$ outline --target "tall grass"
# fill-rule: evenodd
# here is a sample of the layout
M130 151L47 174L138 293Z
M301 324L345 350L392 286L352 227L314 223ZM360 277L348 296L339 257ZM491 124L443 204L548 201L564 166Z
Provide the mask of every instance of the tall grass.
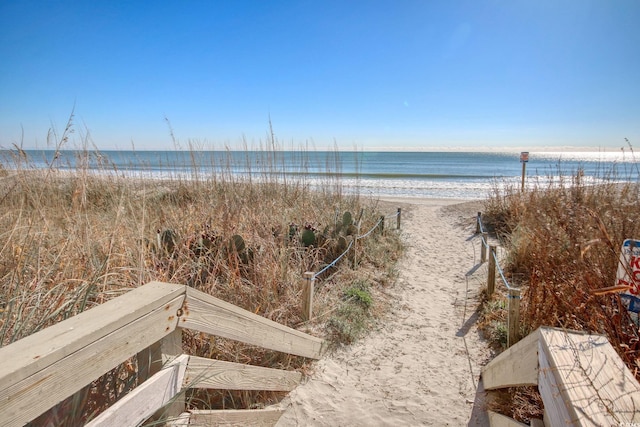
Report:
M610 290L616 283L616 275L622 242L626 239L640 237L640 224L636 219L636 213L640 207L640 185L634 171L620 177L615 170L603 172L597 185L588 185L581 169L568 175L559 169L560 178L546 180L546 184L535 183L523 192L520 188L496 186L485 205L484 222L500 238L507 251L502 264L509 283L523 289L521 303L521 335L525 335L542 325L605 334L631 372L640 380L640 339L638 327L621 303L618 291ZM502 392L491 408L522 422L542 417L542 402L536 387L521 387ZM497 294L484 306L484 324L491 337L506 343L506 299Z
M341 262L318 283L315 311L321 314L312 322L302 321L300 277L304 271L319 271L335 253L330 237L316 247L302 245L301 234L305 227L317 229L334 224L338 213L363 211L362 230L370 228L382 214L375 202L342 192L339 175L329 174L320 187L312 187L305 179L289 176L280 162L278 142L270 139L258 162L243 166L256 172L242 178L234 173L230 155L223 157L204 174L198 150L191 150L191 165L182 165L190 174L153 179L116 169L103 154L84 143L73 166L61 165L56 155L42 168L19 147L5 151L0 176L0 345L6 345L153 280L186 284L280 323L330 338L336 336L325 327L344 302L344 291L364 277L373 288L383 286L394 280L393 265L401 250L398 235L390 233L362 240L357 273L349 261ZM87 420L136 384L136 361L134 357L36 422L75 423L65 413L81 414ZM257 365L303 370L307 360L200 334L186 333L182 344L190 354ZM210 392L191 395L191 400L207 407L247 407L279 397L273 393L239 392ZM61 136L53 136L56 154L65 145L73 129L70 122ZM99 163L97 170L87 165ZM339 170L339 164L326 166ZM300 150L302 162L306 152Z
M640 337L637 326L621 303L619 294L608 289L616 285L616 275L621 245L626 238L640 238L640 223L636 219L640 198L639 176L632 175L620 177L613 172L604 173L605 178L597 185L587 185L582 172L578 170L551 185L544 186L535 184L523 192L518 188L496 189L486 203L484 221L502 240L507 249L507 255L503 265L508 281L523 288L521 307L522 334L526 334L543 325L604 334L633 373L640 381Z

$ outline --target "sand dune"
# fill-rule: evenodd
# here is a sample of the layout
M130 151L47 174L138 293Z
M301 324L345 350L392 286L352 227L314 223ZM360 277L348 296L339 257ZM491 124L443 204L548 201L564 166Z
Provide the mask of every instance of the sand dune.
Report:
M475 229L473 219L481 205L477 202L461 204L455 201L426 199L416 200L395 199L390 205L403 207L402 232L408 244L408 250L400 265L400 280L391 291L398 296L391 311L368 336L356 344L328 355L316 364L313 376L291 393L283 403L288 408L277 426L397 426L428 425L447 426L486 425L486 420L474 403L481 366L489 359L488 345L479 338L475 325L478 294L486 277L485 266L478 268L480 244L473 236Z

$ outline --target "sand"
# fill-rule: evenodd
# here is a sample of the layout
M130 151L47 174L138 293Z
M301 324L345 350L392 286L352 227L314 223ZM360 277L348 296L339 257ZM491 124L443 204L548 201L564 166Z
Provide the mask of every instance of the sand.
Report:
M476 328L478 295L486 279L486 266L479 266L480 242L474 235L476 214L483 206L478 202L462 203L454 200L416 199L389 200L389 207L402 207L402 231L409 248L400 265L400 279L389 292L396 295L392 308L371 333L357 343L328 354L315 364L314 372L281 403L288 408L276 426L443 426L488 425L477 388L481 368L490 358L489 346L480 337Z

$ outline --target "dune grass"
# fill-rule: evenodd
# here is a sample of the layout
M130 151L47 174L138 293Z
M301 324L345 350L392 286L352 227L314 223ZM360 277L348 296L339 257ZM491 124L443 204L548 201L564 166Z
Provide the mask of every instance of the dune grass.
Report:
M518 188L496 189L486 203L483 215L485 225L500 238L507 254L502 266L511 284L522 288L521 311L522 337L542 325L605 334L629 369L640 379L640 338L637 325L623 306L618 291L607 289L616 285L616 275L621 245L626 238L640 238L640 223L636 219L636 211L640 203L640 188L637 175L618 176L613 172L602 173L607 178L597 185L587 185L580 171L574 171L561 180L556 180L554 185L533 185L523 192ZM484 323L490 336L499 341L505 337L506 303L504 293L497 292L484 306ZM531 393L519 391L508 395L520 397L512 405L510 415L525 423L532 416L541 415L540 408L533 404L526 410L516 402L540 402L539 398L523 396Z
M350 319L341 314L350 306L363 305L345 296L355 286L367 290L367 296L376 295L375 289L386 286L395 280L395 262L403 250L397 233L374 234L358 242L357 271L351 258L346 258L318 279L314 310L317 315L310 323L302 320L300 283L303 271L318 271L341 253L342 238L352 238L340 225L346 212L359 217L363 232L374 226L382 214L376 202L342 191L339 175L331 174L320 187L284 174L276 161L277 145L273 140L258 166L248 165L255 172L249 180L233 173L229 158L223 159L203 174L197 151L192 151L193 164L184 166L192 173L165 179L150 179L114 169L99 151L85 148L77 151L76 167L69 170L52 161L45 167L34 168L34 160L18 147L6 151L0 174L0 234L0 345L6 345L153 280L185 284L280 323L332 340L335 345L353 340L361 331L351 333ZM134 357L37 420L34 424L71 425L79 420L68 418L73 413L84 421L100 411L136 385L136 361ZM308 360L187 331L183 339L184 350L190 354L269 367L304 370ZM214 391L189 395L190 404L208 408L250 408L277 400L282 396L276 393ZM374 297L363 310L365 317L374 316L384 302ZM307 245L302 237L305 230L314 230L318 240ZM104 159L104 166L98 170L86 166L97 158ZM58 150L67 139L68 127L54 150ZM337 334L336 323L344 326ZM339 164L326 166L339 170Z

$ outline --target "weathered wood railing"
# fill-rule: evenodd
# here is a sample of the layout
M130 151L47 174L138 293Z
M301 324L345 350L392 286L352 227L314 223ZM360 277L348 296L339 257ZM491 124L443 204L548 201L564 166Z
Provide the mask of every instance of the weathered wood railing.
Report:
M274 322L186 286L157 282L151 282L103 304L0 349L0 418L3 426L21 426L37 417L67 397L72 395L137 353L139 378L149 378L92 421L90 426L114 426L137 425L164 407L175 425L211 425L228 422L236 422L248 425L267 422L275 423L281 414L281 409L192 411L185 414L183 391L190 388L204 388L288 391L293 389L301 379L301 373L214 360L182 354L181 339L182 329L186 328L296 355L317 359L322 356L324 341Z
M544 426L611 426L640 425L640 385L606 338L602 336L545 327L537 330L495 358L482 369L482 380L484 389L489 391L501 388L521 386L538 386L544 405ZM495 427L507 427L526 426L508 417L489 412L490 426Z

